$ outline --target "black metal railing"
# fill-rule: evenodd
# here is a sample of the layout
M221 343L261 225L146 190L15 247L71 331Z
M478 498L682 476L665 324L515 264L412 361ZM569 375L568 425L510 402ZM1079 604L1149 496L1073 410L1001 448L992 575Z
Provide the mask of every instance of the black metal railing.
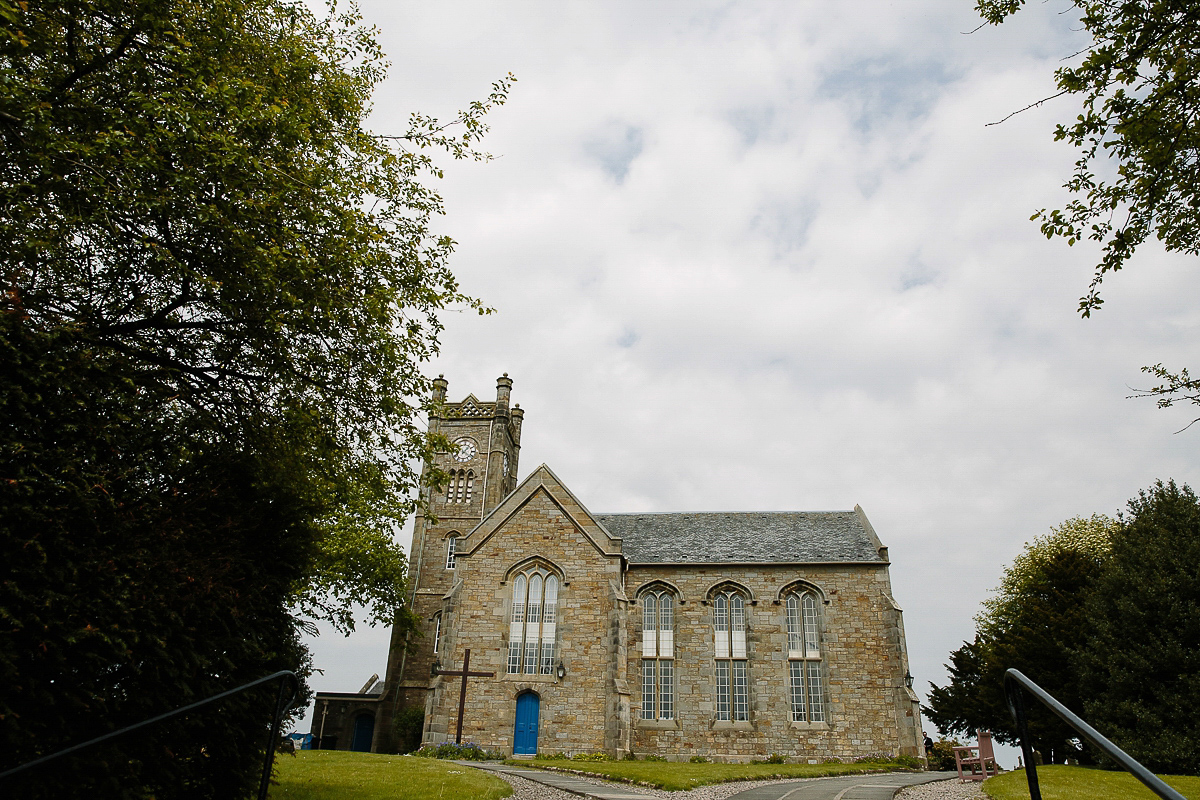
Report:
M75 753L190 712L235 695L275 681L280 681L264 762L257 799L266 800L271 772L283 717L292 706L299 694L300 683L296 675L289 671L281 671L238 687L152 718L39 758L6 771L0 774L1 781L64 756Z
M1069 725L1081 736L1118 763L1121 767L1135 776L1152 791L1165 800L1187 800L1184 796L1169 786L1146 768L1069 710L1039 686L1016 669L1007 669L1004 679L1004 688L1008 707L1018 728L1031 800L1042 800L1032 748L1027 729L1027 720L1022 687Z

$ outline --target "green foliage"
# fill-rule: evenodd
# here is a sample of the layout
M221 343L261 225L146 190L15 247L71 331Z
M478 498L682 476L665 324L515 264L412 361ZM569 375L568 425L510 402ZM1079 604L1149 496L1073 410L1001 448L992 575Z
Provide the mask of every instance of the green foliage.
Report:
M488 751L473 743L458 744L451 742L447 742L436 745L426 745L417 750L414 755L427 758L478 761L501 760L506 756L498 751Z
M927 752L928 768L933 771L940 771L955 770L957 764L953 748L961 745L960 741L943 737L934 743L932 749Z
M389 624L402 600L404 554L393 541L394 529L414 509L415 465L438 443L427 438L416 419L430 386L418 367L437 351L440 310L453 305L485 310L461 292L447 264L454 242L429 233L430 217L443 211L441 198L421 181L439 175L427 149L444 147L456 158L487 158L472 147L486 129L481 117L506 99L508 78L457 118L459 136L434 119L414 114L407 131L390 139L364 130L370 94L387 69L378 45L352 12L318 20L302 4L274 0L171 0L131 5L121 0L23 4L11 39L1 40L0 129L5 155L0 178L0 249L6 307L43 331L61 326L81 330L94 347L125 354L137 368L136 385L172 399L161 412L202 442L236 442L270 460L297 491L329 502L312 572L296 589L300 611L349 631L354 603L367 605L374 620Z
M340 751L314 750L298 752L295 758L278 759L270 797L274 800L414 800L465 798L473 800L498 800L512 795L512 786L496 776L483 771L423 758Z
M394 724L396 731L400 753L410 753L420 748L424 725L424 709L419 706L411 706L403 709L396 715Z
M942 732L962 734L973 741L978 729L990 730L1002 742L1017 742L1017 734L1003 695L1003 672L1011 667L1021 670L1067 706L1078 710L1082 705L1077 673L1069 654L1082 645L1090 628L1083 602L1108 553L1115 521L1101 515L1068 520L1046 536L1033 540L1005 571L997 594L984 603L985 609L977 618L976 638L950 654L950 683L943 687L932 686L925 713ZM1081 755L1071 741L1076 734L1050 712L1036 704L1029 707L1030 735L1047 761L1056 762Z
M859 764L885 765L905 769L923 769L925 764L919 759L912 756L885 754L878 754L858 758L852 763ZM786 758L782 761L769 763L786 763Z
M1127 518L1113 541L1112 550L1086 607L1091 632L1079 654L1081 689L1086 719L1124 750L1156 772L1200 774L1200 729L1196 724L1196 709L1200 707L1200 501L1189 487L1160 482L1129 502Z
M662 762L664 763L668 761L665 757L654 754L647 754L643 760L650 762Z
M771 753L766 759L758 760L752 760L752 764L782 764L787 763L787 757L781 754L775 753ZM867 761L871 759L863 759Z
M1100 307L1099 287L1106 273L1120 269L1152 232L1169 251L1200 254L1200 164L1194 156L1200 146L1200 128L1194 123L1200 111L1200 56L1194 44L1200 40L1200 18L1188 0L1144 0L1140 2L1112 2L1108 0L1074 0L1073 4L1092 40L1077 65L1060 67L1054 74L1061 94L1080 95L1082 111L1074 121L1056 126L1054 139L1067 141L1081 151L1074 172L1064 187L1077 196L1064 210L1038 211L1033 218L1040 219L1042 232L1048 237L1061 236L1071 245L1086 238L1103 244L1103 254L1088 292L1079 303L1084 317ZM986 22L998 25L1022 6L1025 0L978 0L977 9ZM1117 168L1111 180L1095 173L1109 170L1109 161Z
M578 753L572 756L572 761L603 762L607 762L616 760L611 756L602 752L596 752L594 753Z
M199 446L176 433L160 413L164 398L138 388L130 358L92 347L85 336L69 330L38 332L12 314L0 314L0 395L5 398L5 424L0 427L0 637L0 769L13 766L286 668L307 674L308 660L286 606L317 542L311 507L250 453L218 445ZM24 797L180 797L236 796L257 778L276 686L252 696L238 696L216 707L28 773L27 785L7 787Z
M374 136L364 128L371 92L387 69L378 45L353 12L317 18L301 3L278 0L69 0L35 3L0 1L0 386L6 409L0 445L0 766L8 766L286 667L305 673L308 665L297 628L318 619L349 632L355 604L366 605L371 621L413 625L403 603L406 560L393 535L415 506L416 464L445 442L426 436L416 419L430 387L419 368L438 350L439 313L450 306L487 311L461 291L447 265L454 242L428 232L442 199L425 183L441 175L429 152L479 159L484 114L507 99L508 77L448 124L416 114L397 136ZM132 741L55 765L26 796L237 796L252 782L266 726L258 698L234 701L210 718L197 717Z
M710 759L704 756L700 755L692 755L689 760L690 763L710 763Z

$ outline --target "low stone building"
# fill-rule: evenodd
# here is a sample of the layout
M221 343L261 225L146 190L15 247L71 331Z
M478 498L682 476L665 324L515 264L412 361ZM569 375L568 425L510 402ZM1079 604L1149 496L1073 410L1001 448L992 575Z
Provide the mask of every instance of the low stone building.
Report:
M437 411L429 423L457 446L440 466L452 475L449 487L427 498L438 521L416 523L412 548L413 609L423 621L425 636L408 648L394 638L372 748L386 753L396 746L391 720L403 706L425 706L424 742L455 739L462 679L438 673L461 669L465 650L471 649L470 669L494 675L468 678L462 740L514 754L588 752L743 760L779 753L798 761L847 760L878 754L922 755L918 697L911 691L901 611L891 594L888 555L862 510L824 512L672 513L593 514L545 464L516 484L523 412L509 407L510 379L499 378L496 401L446 402L446 381L435 381Z

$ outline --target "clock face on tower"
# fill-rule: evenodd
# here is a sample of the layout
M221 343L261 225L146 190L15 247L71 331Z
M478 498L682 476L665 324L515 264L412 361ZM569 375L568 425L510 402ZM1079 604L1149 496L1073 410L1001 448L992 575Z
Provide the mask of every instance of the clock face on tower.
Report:
M457 447L453 455L454 459L459 462L464 462L469 460L475 456L477 452L477 445L472 439L464 437L456 440L453 444Z

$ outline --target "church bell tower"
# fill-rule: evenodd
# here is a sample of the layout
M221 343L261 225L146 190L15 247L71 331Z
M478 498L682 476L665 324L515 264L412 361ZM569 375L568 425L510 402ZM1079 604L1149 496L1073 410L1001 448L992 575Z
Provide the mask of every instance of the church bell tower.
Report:
M405 707L424 707L434 664L441 654L436 652L441 634L441 599L455 583L457 542L468 533L516 487L523 411L517 404L510 407L512 381L506 373L497 380L495 401L483 402L470 393L460 402L447 402L448 383L442 375L433 381L433 406L428 422L429 431L442 434L451 444L451 452L439 453L422 471L422 485L434 465L449 475L449 482L440 488L425 486L421 491L432 519L416 518L409 556L410 606L424 635L408 653L403 638L393 631L388 663L385 691L374 748L376 752L394 752L398 743L391 741L394 714Z

